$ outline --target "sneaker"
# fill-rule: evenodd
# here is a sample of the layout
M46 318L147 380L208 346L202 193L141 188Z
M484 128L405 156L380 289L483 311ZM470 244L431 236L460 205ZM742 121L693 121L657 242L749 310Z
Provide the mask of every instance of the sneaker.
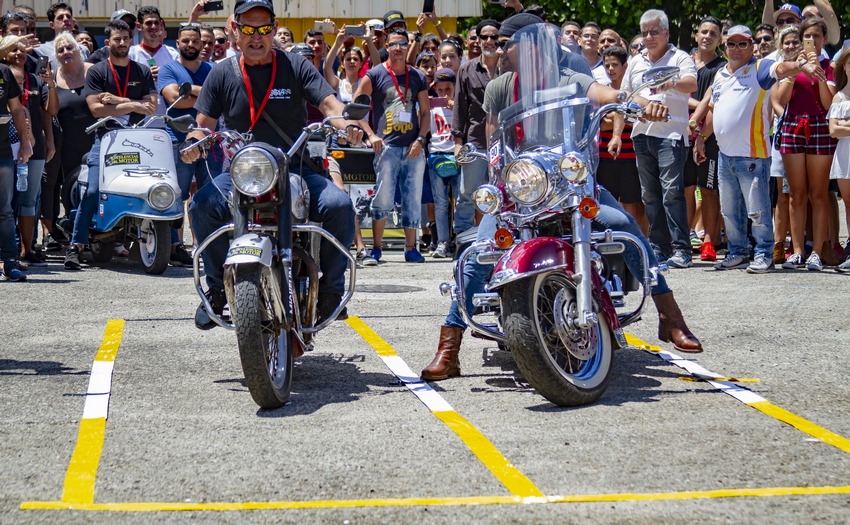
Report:
M690 233L690 243L693 249L697 250L700 249L701 245L703 244L703 240L701 239L700 238L696 232L692 230Z
M850 256L848 256L846 260L835 268L836 271L840 273L850 272Z
M431 234L429 233L423 233L420 237L419 249L423 250L423 251L428 249L428 248L431 244Z
M705 242L701 245L700 252L700 261L706 261L713 262L717 260L715 248L711 242Z
M448 247L446 242L440 242L436 249L431 253L431 258L445 258L449 257L448 251Z
M423 263L425 262L425 259L415 247L405 252L404 257L406 262Z
M170 257L169 264L173 266L182 267L193 267L193 257L190 255L182 244L176 246L176 248Z
M747 273L755 274L766 273L774 268L774 262L772 259L768 259L766 255L762 254L757 254L753 262L746 269Z
M365 247L359 251L356 256L356 262L363 266L378 266L378 261L372 257L369 250Z
M341 295L333 293L319 293L317 309L317 324L321 323L326 319L330 317L334 310L338 307L341 300ZM337 322L348 318L347 307L344 307L336 318Z
M28 252L20 258L21 260L30 266L35 267L44 267L48 266L46 260L42 258L39 254L33 251Z
M721 261L717 262L714 266L716 270L724 270L742 268L747 267L748 263L748 259L746 257L739 255L732 255L730 254Z
M794 253L786 258L786 262L782 264L782 269L796 269L802 267L804 264L802 255Z
M54 238L53 234L49 234L45 242L45 251L51 252L52 251L60 251L62 247L62 244Z
M27 278L25 274L18 268L17 263L13 260L8 260L3 264L2 278L9 281L16 282L26 282Z
M813 271L819 271L823 270L823 264L819 255L813 252L806 261L806 266L808 270Z
M64 264L64 268L67 270L81 270L80 257L80 250L76 244L70 244L66 252Z
M370 253L371 258L375 260L377 264L380 260L382 255L382 251L381 248L377 247L373 247Z
M681 250L677 250L667 261L668 267L673 268L687 268L692 266L692 257Z
M211 287L204 293L210 303L215 314L221 316L227 301L225 293L223 289L216 287ZM197 328L203 330L209 330L218 326L210 317L205 309L203 301L196 310L194 321Z

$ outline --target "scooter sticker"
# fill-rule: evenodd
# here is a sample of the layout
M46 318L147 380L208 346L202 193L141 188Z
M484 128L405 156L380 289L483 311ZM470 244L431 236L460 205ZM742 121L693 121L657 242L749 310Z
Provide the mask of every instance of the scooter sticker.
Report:
M262 248L242 247L233 247L228 252L228 257L238 255L247 255L259 257L262 255Z
M133 147L148 154L151 158L154 156L152 151L146 147L141 144L126 139L122 142L122 146Z
M490 147L488 152L489 154L490 163L489 164L491 167L496 165L499 163L501 156L501 150L499 142L494 142Z
M115 153L104 156L104 163L106 167L130 164L140 164L140 156L139 152L125 152L121 153Z

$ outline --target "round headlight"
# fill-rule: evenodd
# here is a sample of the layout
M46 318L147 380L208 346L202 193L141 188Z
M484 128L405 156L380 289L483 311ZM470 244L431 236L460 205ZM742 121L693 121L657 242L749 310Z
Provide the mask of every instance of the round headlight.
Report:
M149 205L156 210L164 210L170 208L175 201L176 197L174 190L168 184L162 183L157 183L149 189L147 200Z
M277 163L270 153L260 148L254 147L245 147L235 155L231 163L230 172L233 183L237 190L247 196L256 197L268 192L277 181L278 171Z
M518 160L510 163L506 169L506 189L513 199L520 204L525 205L533 205L538 203L544 199L548 190L549 185L547 176L544 170L534 162L526 160Z
M498 211L502 205L502 195L497 187L490 185L483 185L474 191L472 196L476 207L482 214L492 214Z
M575 152L571 152L562 157L559 162L558 167L561 174L567 181L581 184L587 180L589 173L588 163L583 156Z

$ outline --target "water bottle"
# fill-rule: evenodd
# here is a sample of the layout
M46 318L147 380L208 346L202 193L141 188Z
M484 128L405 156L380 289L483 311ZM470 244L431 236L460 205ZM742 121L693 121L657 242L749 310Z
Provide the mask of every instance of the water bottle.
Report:
M26 163L19 163L17 166L17 173L16 188L19 192L23 192L27 191L28 187L28 168Z

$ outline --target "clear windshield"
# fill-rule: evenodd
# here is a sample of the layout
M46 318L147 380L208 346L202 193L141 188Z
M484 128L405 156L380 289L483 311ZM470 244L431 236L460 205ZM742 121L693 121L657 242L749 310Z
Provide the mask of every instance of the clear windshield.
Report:
M537 24L522 29L515 34L505 50L517 72L513 81L511 99L514 103L499 113L499 123L503 139L504 160L508 162L521 152L542 147L563 154L573 151L579 151L596 167L598 154L596 137L591 137L583 147L579 147L589 126L590 118L594 109L581 84L577 83L574 72L560 65L563 51L559 43L560 29L552 24Z

